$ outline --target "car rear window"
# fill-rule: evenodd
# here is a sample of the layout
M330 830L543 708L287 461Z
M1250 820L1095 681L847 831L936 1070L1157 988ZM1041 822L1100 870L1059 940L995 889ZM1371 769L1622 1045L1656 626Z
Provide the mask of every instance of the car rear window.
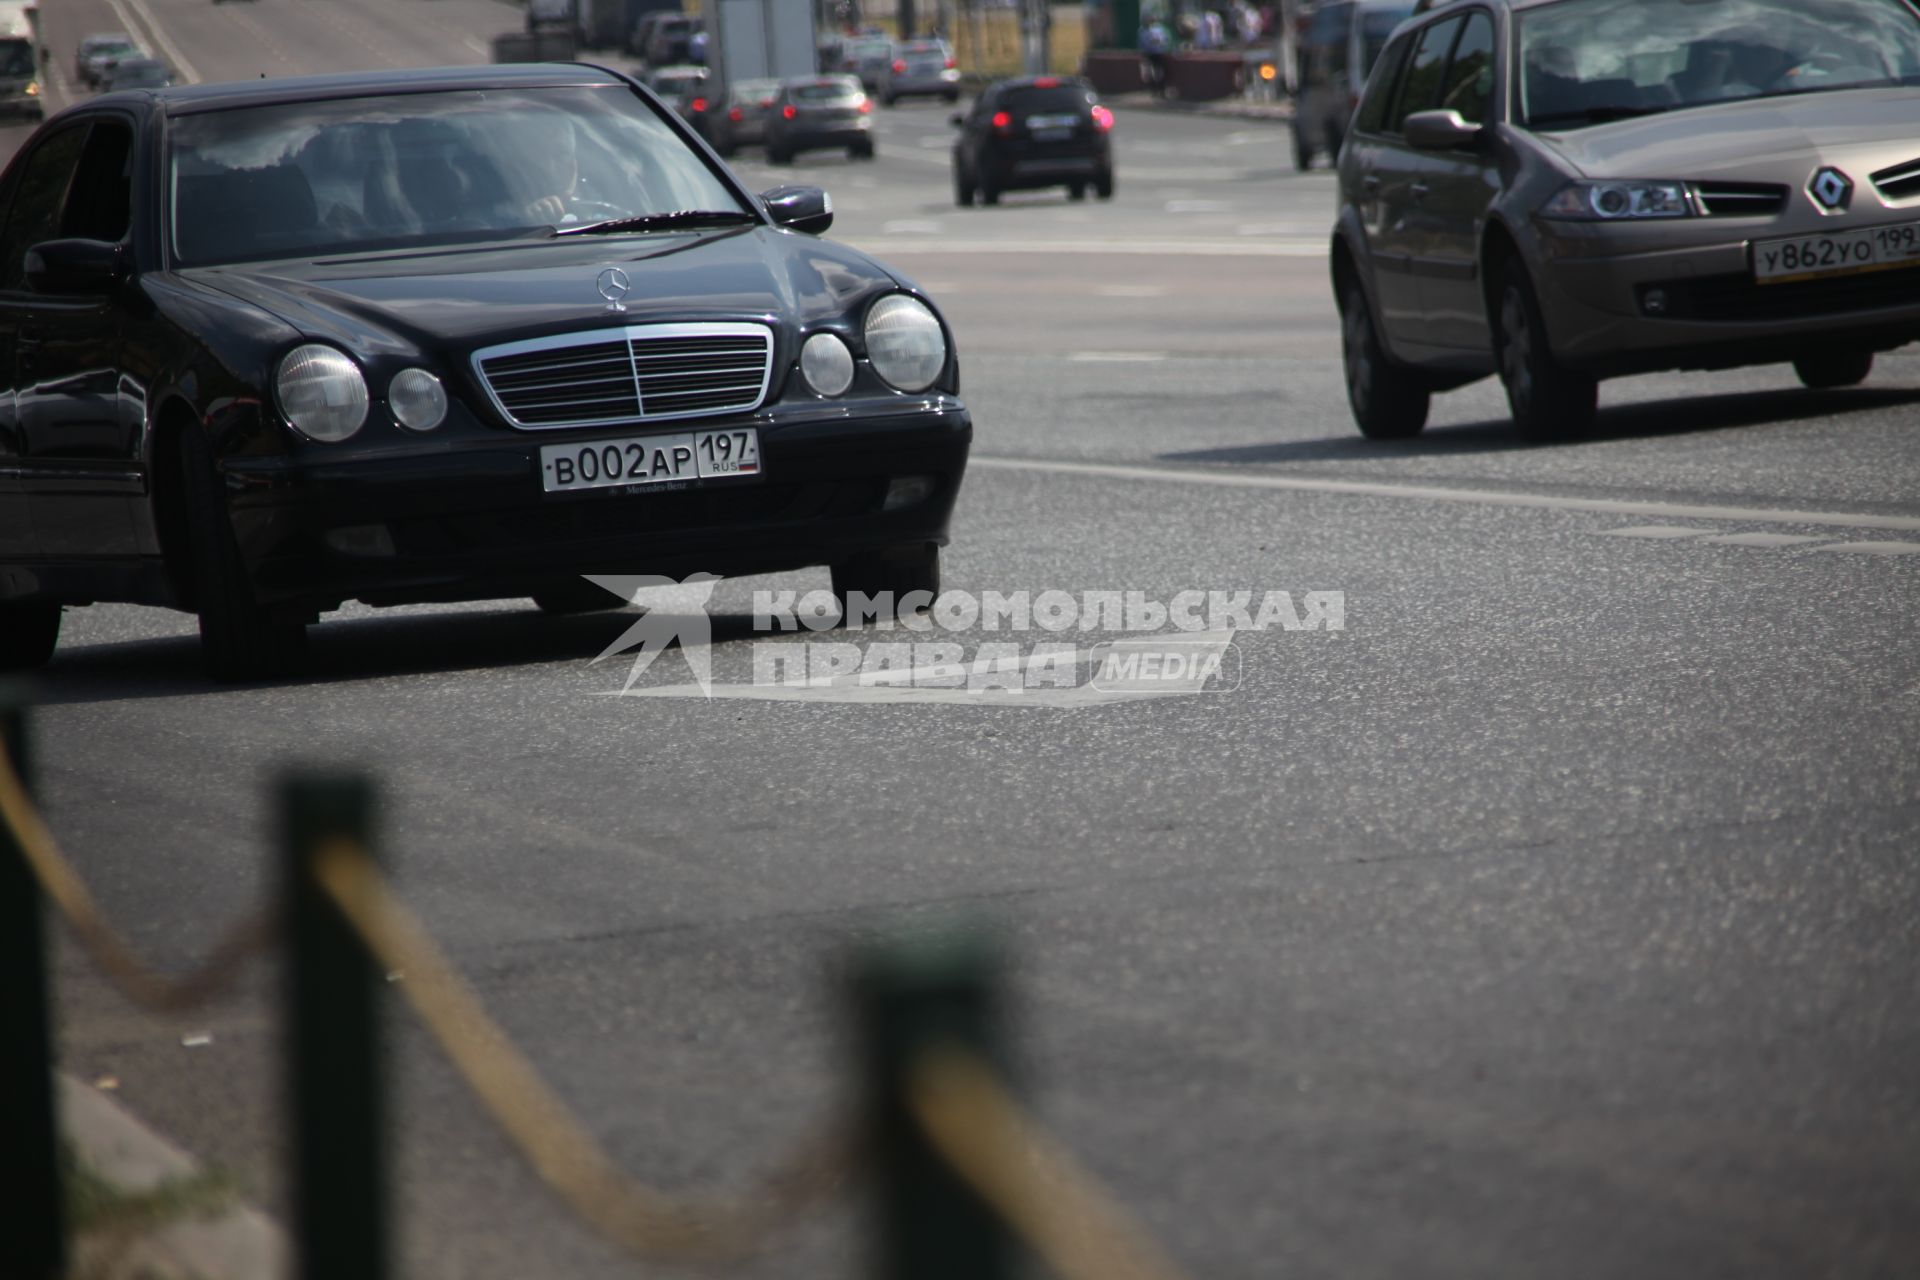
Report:
M839 101L859 96L862 91L857 85L846 81L830 81L798 85L791 92L796 101L812 103Z
M1000 101L1004 109L1014 114L1084 112L1091 106L1093 95L1086 88L1063 86L1044 88L1035 87L1013 89L1004 93Z

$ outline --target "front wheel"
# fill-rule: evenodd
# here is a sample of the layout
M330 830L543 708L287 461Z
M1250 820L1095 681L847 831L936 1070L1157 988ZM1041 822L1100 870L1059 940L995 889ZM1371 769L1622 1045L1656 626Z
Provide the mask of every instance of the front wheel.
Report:
M1398 439L1414 436L1424 428L1430 408L1430 394L1411 372L1390 364L1372 320L1366 296L1358 283L1349 284L1341 305L1344 370L1351 413L1360 432L1371 439Z
M238 681L279 674L288 669L305 650L305 625L279 617L257 602L233 533L226 497L209 445L197 430L190 428L183 434L181 447L194 598L199 621L203 663L209 675L219 681Z
M55 649L62 619L62 605L56 601L0 602L0 671L18 671L42 666L49 661Z
M1537 441L1552 440L1579 433L1591 425L1597 408L1597 381L1592 375L1566 368L1553 358L1539 304L1523 267L1516 262L1508 265L1499 285L1499 303L1494 332L1495 354L1515 427L1524 438Z
M1855 386L1864 381L1871 371L1874 361L1874 353L1836 350L1819 352L1795 359L1792 364L1801 382L1810 389L1823 390Z
M841 607L843 624L863 621L856 614L864 609L861 602L849 600L855 594L863 595L870 604L864 608L879 610L882 620L901 615L902 606L916 603L920 608L930 607L940 590L940 548L934 543L924 543L863 552L831 566L831 589ZM907 600L913 593L926 593L923 600Z

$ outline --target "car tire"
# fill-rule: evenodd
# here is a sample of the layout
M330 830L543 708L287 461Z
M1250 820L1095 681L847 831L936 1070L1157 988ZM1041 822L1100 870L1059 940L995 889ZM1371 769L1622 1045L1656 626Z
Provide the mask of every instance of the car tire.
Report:
M579 578L555 584L531 594L531 600L541 613L556 616L613 610L625 607L628 601L583 578Z
M1296 126L1291 130L1294 163L1297 171L1305 172L1311 168L1313 151L1300 128Z
M849 148L849 158L853 160L865 160L869 161L875 159L875 147L871 142Z
M1096 175L1094 182L1095 195L1102 200L1110 200L1114 193L1114 176L1111 170L1106 170Z
M998 187L987 180L982 180L979 189L981 203L990 206L999 205L1001 193Z
M1072 201L1083 201L1087 194L1087 184L1083 182L1069 183L1067 189L1068 199Z
M843 621L849 616L847 601L850 594L860 592L871 598L889 592L896 604L912 592L925 591L931 599L938 597L940 589L940 548L934 543L922 543L864 552L830 566L831 589L841 608Z
M17 671L41 667L50 660L55 650L64 610L58 601L0 602L0 671Z
M1512 261L1497 277L1496 308L1492 326L1496 366L1506 391L1514 426L1525 439L1540 441L1559 439L1582 432L1592 424L1597 407L1597 381L1592 375L1563 367L1554 359L1539 304L1524 268Z
M189 546L204 668L215 681L232 682L279 674L289 669L305 649L305 625L280 619L256 602L233 531L224 492L208 442L196 429L184 431L181 443Z
M975 191L971 179L962 171L956 169L955 176L955 196L956 204L961 207L972 207L975 203Z
M1843 388L1857 385L1866 379L1873 367L1875 353L1843 350L1827 350L1796 358L1793 362L1793 367L1800 381L1809 389L1822 390Z
M897 96L892 94L888 94L881 97L882 106L886 108L893 108L897 103Z
M791 163L792 157L791 153L781 148L770 146L767 149L767 159L770 164L777 165L785 165Z
M942 95L945 102L950 105L957 103L960 95L956 92L947 92Z
M1414 372L1394 364L1381 344L1364 291L1357 282L1349 284L1341 302L1343 361L1350 410L1360 433L1371 439L1404 439L1418 434L1426 424L1430 406L1430 393Z

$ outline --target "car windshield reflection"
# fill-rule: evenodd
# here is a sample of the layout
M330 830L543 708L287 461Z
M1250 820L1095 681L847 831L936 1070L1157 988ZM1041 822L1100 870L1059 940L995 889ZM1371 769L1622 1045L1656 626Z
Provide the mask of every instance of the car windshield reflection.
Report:
M255 107L181 116L170 126L170 239L176 266L194 266L515 238L555 228L695 209L748 212L726 185L651 108L622 87L612 86L448 92Z

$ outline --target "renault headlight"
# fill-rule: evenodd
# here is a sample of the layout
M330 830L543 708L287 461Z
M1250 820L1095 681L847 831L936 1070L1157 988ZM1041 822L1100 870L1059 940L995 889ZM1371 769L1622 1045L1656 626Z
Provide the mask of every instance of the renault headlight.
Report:
M824 396L838 396L845 392L851 384L854 374L854 362L850 351L841 339L830 333L817 333L808 339L802 349L800 362L803 375L813 390Z
M404 427L417 432L431 431L443 422L448 406L448 399L440 379L429 371L417 367L404 369L394 376L389 385L388 404L396 422Z
M890 385L902 391L919 392L932 385L946 364L946 341L939 322L930 309L916 299L900 293L880 298L868 311L865 324L865 338L869 359L877 373Z
M1678 182L1601 182L1581 181L1568 184L1555 194L1541 210L1542 216L1553 219L1603 221L1634 219L1687 217L1691 214L1685 184Z
M281 360L275 387L282 413L294 428L312 440L331 443L343 441L356 434L365 421L369 405L368 389L360 369L347 355L330 346L311 344L295 348Z

